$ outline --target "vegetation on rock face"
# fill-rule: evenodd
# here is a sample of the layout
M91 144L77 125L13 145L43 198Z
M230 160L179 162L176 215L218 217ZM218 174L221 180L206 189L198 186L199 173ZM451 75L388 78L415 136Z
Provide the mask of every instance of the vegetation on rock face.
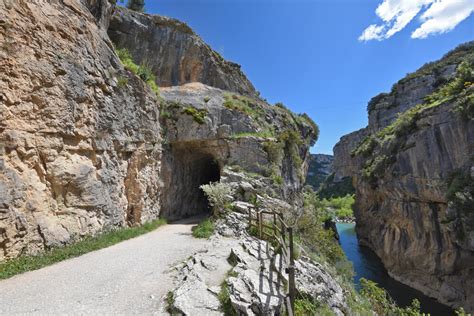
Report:
M295 231L303 247L316 254L321 258L334 265L343 263L350 264L344 254L341 247L335 240L335 235L334 231L324 228L324 223L332 218L332 214L314 192L310 191L304 194L304 204L303 213L295 220ZM352 275L347 275L348 278L352 278Z
M293 127L293 129L298 130L306 125L310 127L313 132L313 135L309 137L309 145L313 146L316 142L319 136L319 128L317 124L305 113L299 114L295 114L291 111L283 104L283 103L279 102L275 104L275 107L279 109L280 114L284 115L284 122L287 127Z
M206 239L213 235L214 231L214 223L210 220L212 219L206 219L202 221L195 227L193 227L192 233L193 237L198 238L202 238Z
M448 188L446 195L446 197L452 206L456 209L462 212L467 213L474 212L474 180L471 176L469 170L457 170L451 174L448 178L447 184Z
M124 48L114 50L121 61L125 69L130 71L139 77L148 84L151 90L155 93L158 98L159 96L159 89L156 83L156 78L152 71L146 64L138 65L134 62L132 56L128 50Z
M268 141L264 143L264 149L267 153L270 164L269 172L270 177L278 184L283 184L283 179L281 173L280 166L282 165L284 156L291 157L292 165L301 181L303 181L302 165L303 161L299 152L299 147L303 142L299 134L294 130L287 129L279 134L276 141Z
M326 304L322 304L310 298L303 297L295 300L295 308L294 315L300 316L307 315L330 316L334 315L334 313Z
M259 119L263 117L265 113L262 107L254 100L250 98L238 95L232 94L233 95L228 94L224 95L225 100L223 104L226 108L238 111L248 115L253 118L259 121Z
M64 260L79 256L92 251L108 247L125 240L130 239L154 230L167 222L161 219L146 223L141 226L120 229L109 231L93 237L87 237L80 241L60 248L54 248L36 256L22 256L8 261L4 263L0 264L0 279L4 279L24 272L38 269Z
M192 116L194 120L195 121L199 124L204 124L205 120L206 115L207 117L208 111L205 109L198 109L194 107L190 106L189 106L185 108L182 113L185 114Z
M226 281L223 281L221 285L221 290L218 294L218 298L221 305L221 311L227 316L232 316L237 315L237 314L232 305L230 298L229 290L228 285Z
M224 211L230 209L230 204L229 204L232 200L232 194L234 193L234 189L227 184L218 182L202 185L200 187L204 192L208 198L209 202L212 207L214 216L217 217Z
M459 60L466 60L474 64L474 54L473 50L474 42L469 42L459 46L450 52L443 56L441 60L437 62L433 62L423 65L420 69L413 73L409 74L397 83L400 84L409 80L426 75L432 74L432 73L436 74L446 67L450 65L454 65L459 63Z
M433 93L425 97L425 102L409 109L399 115L393 123L376 133L367 137L352 151L351 155L355 157L359 155L367 159L364 165L363 176L374 186L377 180L389 166L395 162L396 154L405 147L406 139L418 128L417 123L424 113L428 110L449 102L455 102L454 109L459 112L467 119L472 119L474 106L474 71L471 63L464 61L457 68L456 76L449 81L442 85ZM375 155L376 149L385 148L389 149L389 155Z
M425 314L420 312L420 302L416 299L413 300L411 305L407 307L403 308L398 307L393 300L385 290L379 287L375 282L368 280L364 278L361 278L360 281L361 288L360 292L362 296L366 298L370 303L373 310L379 315L421 316Z

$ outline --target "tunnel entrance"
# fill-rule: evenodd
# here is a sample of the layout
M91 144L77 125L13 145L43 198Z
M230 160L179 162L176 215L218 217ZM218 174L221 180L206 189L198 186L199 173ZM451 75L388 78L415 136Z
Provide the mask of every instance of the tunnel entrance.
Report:
M168 145L165 149L162 170L164 185L162 199L162 217L170 220L174 220L200 214L209 214L211 210L208 200L204 193L200 188L200 185L218 181L220 180L220 167L218 162L213 155L198 146L192 146L189 144L174 144Z

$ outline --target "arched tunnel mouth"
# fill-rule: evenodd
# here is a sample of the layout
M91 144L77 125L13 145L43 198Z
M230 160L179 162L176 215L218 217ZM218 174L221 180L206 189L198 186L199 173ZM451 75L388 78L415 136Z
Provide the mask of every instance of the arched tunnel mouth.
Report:
M167 146L164 151L164 156L162 170L164 185L162 199L162 209L161 216L169 220L175 220L198 215L208 215L212 212L208 199L200 187L201 185L219 181L221 170L219 163L214 155L199 146L188 144L173 144Z

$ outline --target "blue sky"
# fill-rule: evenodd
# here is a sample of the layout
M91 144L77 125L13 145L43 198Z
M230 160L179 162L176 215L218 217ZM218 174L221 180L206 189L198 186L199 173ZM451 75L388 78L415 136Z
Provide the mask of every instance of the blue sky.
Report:
M147 0L145 11L177 18L186 22L209 44L226 58L242 65L242 69L269 103L282 102L294 111L308 113L321 128L320 138L311 152L331 154L333 147L341 136L366 126L367 122L366 106L370 98L381 92L389 91L392 85L408 73L414 71L426 62L435 60L461 43L474 39L474 19L472 15L457 25L454 31L421 39L412 39L411 35L420 25L419 18L422 12L402 30L386 40L361 42L357 39L369 25L382 23L375 10L383 0L187 0ZM422 2L431 0L385 0L394 2L401 1ZM393 23L385 28L385 33L392 27ZM376 37L385 35L371 34ZM470 3L474 0L464 0Z

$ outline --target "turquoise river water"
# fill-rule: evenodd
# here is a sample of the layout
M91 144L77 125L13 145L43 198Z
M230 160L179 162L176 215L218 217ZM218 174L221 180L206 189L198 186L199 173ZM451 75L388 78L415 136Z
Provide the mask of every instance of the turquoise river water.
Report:
M353 263L354 269L356 273L355 280L356 287L359 287L359 279L363 277L377 283L389 293L399 306L405 306L410 305L411 301L416 298L421 302L421 310L426 313L430 313L433 316L442 316L455 315L452 309L444 305L416 290L395 280L389 276L381 261L371 249L359 245L355 229L355 224L345 223L336 224L340 239L341 246L349 260Z

